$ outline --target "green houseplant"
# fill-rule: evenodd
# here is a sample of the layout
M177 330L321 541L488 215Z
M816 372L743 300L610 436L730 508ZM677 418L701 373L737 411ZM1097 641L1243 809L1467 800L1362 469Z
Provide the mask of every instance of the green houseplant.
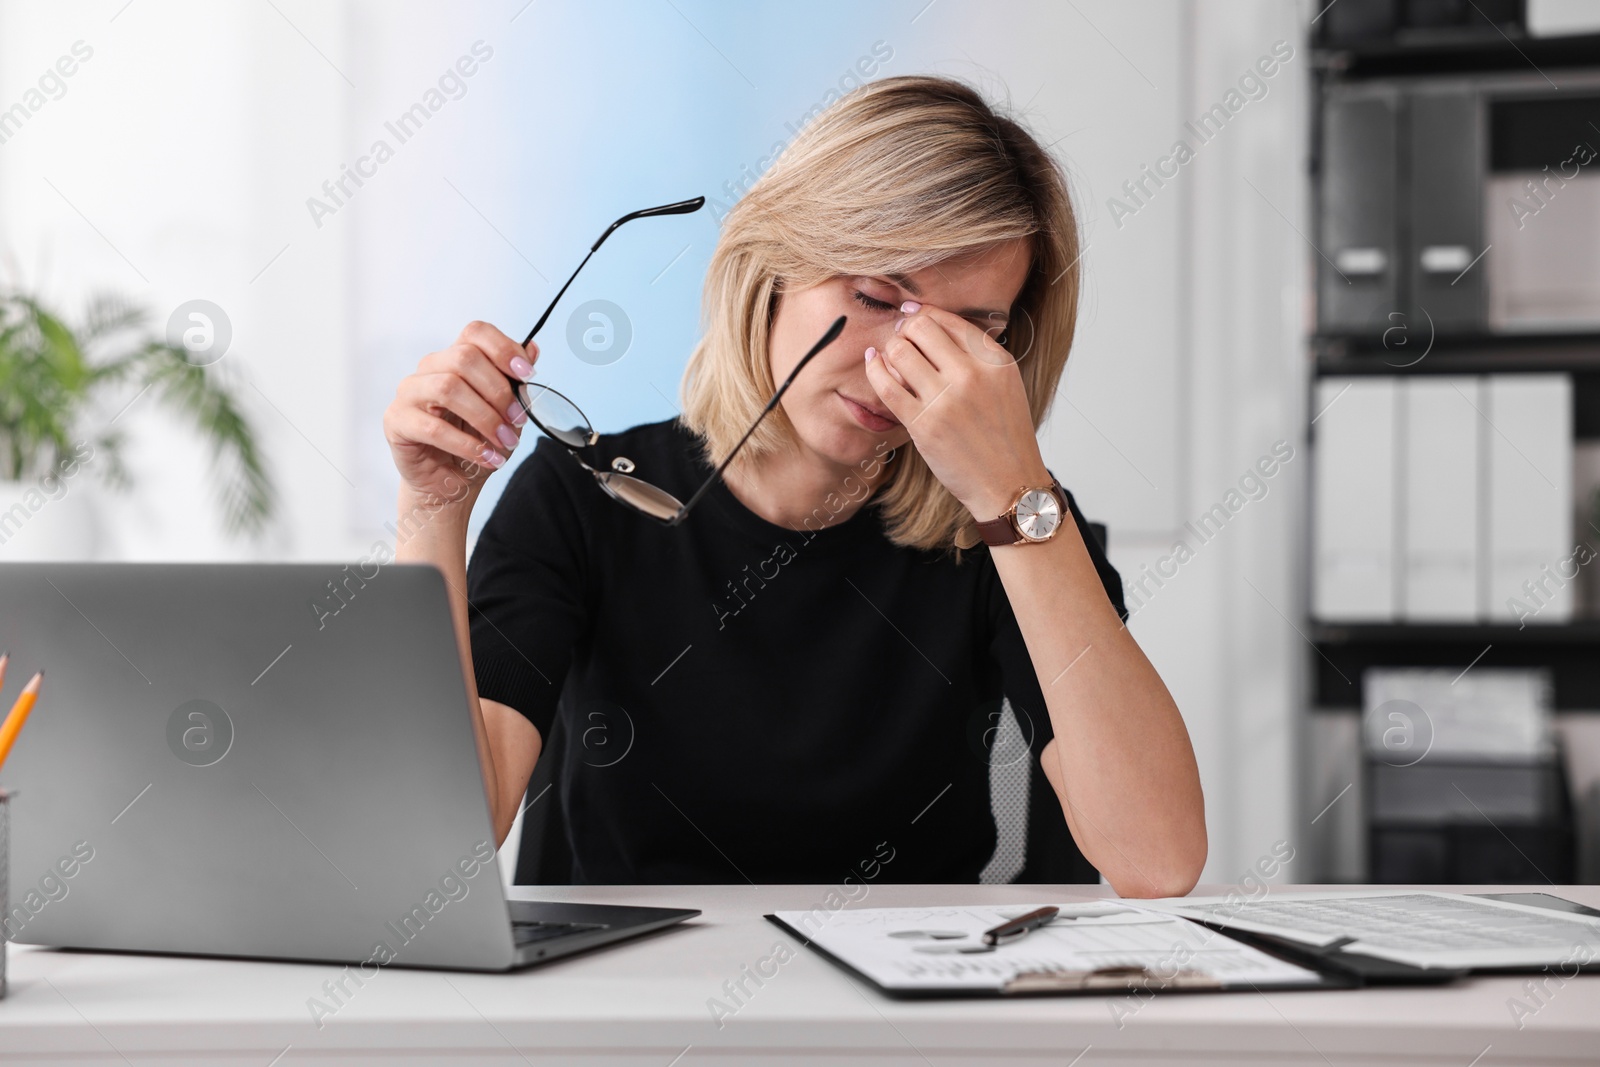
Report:
M80 322L73 326L28 294L0 291L0 480L48 479L88 453L101 480L125 488L131 479L122 459L125 432L119 424L124 411L136 403L155 402L194 428L210 448L214 487L228 532L254 534L263 530L275 511L276 495L252 427L241 406L229 375L216 364L200 367L188 361L185 350L149 333L146 312L114 296L99 296L89 301Z

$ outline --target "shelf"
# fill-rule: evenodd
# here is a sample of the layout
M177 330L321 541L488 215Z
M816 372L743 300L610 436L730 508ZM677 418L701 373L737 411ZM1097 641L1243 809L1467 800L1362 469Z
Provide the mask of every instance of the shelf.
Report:
M1401 347L1385 348L1380 337L1314 336L1310 343L1318 373L1355 374L1408 374L1549 370L1577 372L1600 372L1600 332L1585 332L1520 335L1462 335L1415 339L1416 343Z
M1548 668L1552 676L1555 707L1559 710L1600 710L1600 619L1561 623L1530 623L1521 629L1514 623L1468 624L1313 624L1308 634L1317 654L1313 656L1313 705L1319 708L1362 707L1361 672L1370 667L1443 667L1464 671L1470 664L1477 668Z
M1330 79L1353 80L1374 77L1506 71L1521 71L1533 74L1546 70L1600 65L1600 33L1551 37L1530 37L1513 35L1513 41L1499 35L1399 44L1388 42L1313 50L1312 65Z
M1310 631L1311 640L1318 645L1349 647L1400 644L1432 644L1464 642L1518 644L1541 646L1577 644L1590 644L1600 647L1600 619L1586 619L1563 623L1530 623L1521 627L1516 623L1314 623Z

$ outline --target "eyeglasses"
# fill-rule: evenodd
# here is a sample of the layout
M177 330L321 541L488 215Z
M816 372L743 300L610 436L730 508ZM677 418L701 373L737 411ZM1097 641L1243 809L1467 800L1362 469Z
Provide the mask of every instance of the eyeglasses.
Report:
M631 475L636 465L627 457L615 457L609 470L598 469L582 455L598 443L599 435L576 404L559 392L544 386L511 379L515 396L532 423L546 435L566 447L580 465L594 476L597 483L613 500L672 527L681 523L699 500L713 487L762 421L775 408L804 365L841 334L848 317L840 316L787 376L742 438L686 503L657 486ZM614 221L594 244L523 341L523 348L542 329L555 307L594 252L622 225L639 218L692 213L704 205L704 196L689 200L635 211Z

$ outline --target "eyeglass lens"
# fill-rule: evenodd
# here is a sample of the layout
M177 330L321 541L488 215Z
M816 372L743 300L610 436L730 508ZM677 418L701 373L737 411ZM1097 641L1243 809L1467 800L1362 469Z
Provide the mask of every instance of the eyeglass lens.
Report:
M656 486L631 476L614 472L602 471L595 474L596 479L604 490L617 501L662 521L673 520L684 506L677 498Z
M550 436L571 448L583 448L589 444L593 431L585 416L571 401L555 390L533 383L519 383L516 391L517 397L534 421Z

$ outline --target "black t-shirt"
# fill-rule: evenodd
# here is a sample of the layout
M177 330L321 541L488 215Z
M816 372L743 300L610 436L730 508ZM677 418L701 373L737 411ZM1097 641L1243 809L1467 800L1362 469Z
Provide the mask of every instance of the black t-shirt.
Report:
M997 845L989 799L989 749L1002 696L1009 697L1035 758L1053 735L1040 686L993 562L984 547L955 557L892 545L873 505L818 531L794 531L764 521L719 483L680 526L668 528L611 500L565 449L545 437L515 472L479 538L468 572L473 656L479 694L520 710L548 742L542 759L558 758L558 787L575 883L835 883L889 845L895 858L881 867L882 881L974 883ZM697 437L673 419L601 438L602 458L630 457L639 476L686 500L709 472ZM1125 616L1120 581L1068 497L1110 602ZM558 714L560 746L548 744Z

